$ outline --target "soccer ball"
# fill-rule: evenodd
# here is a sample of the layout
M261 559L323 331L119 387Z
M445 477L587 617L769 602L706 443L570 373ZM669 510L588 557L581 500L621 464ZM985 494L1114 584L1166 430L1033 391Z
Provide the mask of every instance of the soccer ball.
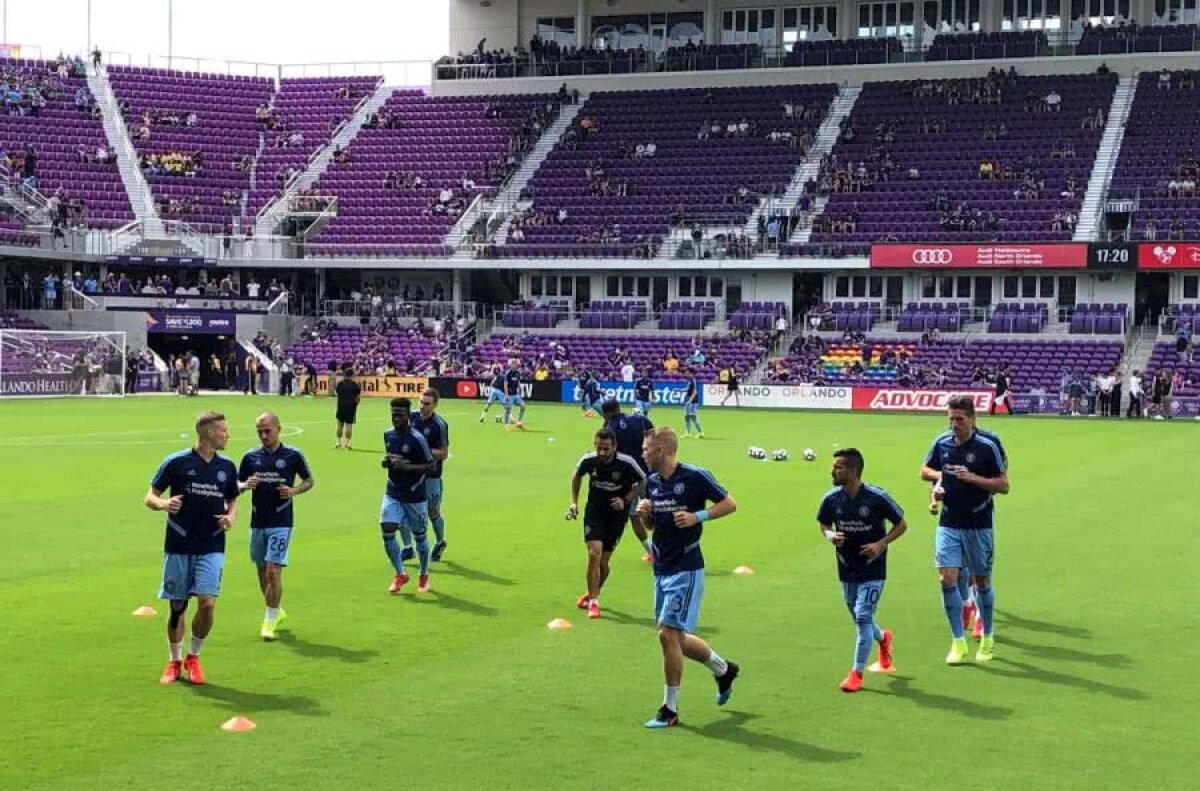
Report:
M784 461L788 460L789 456L787 449L776 449L772 454L772 458L776 461Z
M494 417L495 423L499 424L502 423L502 418L503 417L499 416Z
M748 456L754 459L761 460L766 458L767 454L765 449L758 447L750 447L748 451Z
M816 457L815 451L811 448L805 448L803 452L803 456L805 460L810 462L815 461Z

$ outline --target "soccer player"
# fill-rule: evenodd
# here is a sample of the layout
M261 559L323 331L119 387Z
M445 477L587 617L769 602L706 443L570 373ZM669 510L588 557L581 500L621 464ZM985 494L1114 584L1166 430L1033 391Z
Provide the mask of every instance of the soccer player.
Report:
M430 552L426 531L427 504L426 477L437 465L423 436L413 429L411 422L411 402L406 398L394 398L390 403L393 428L384 433L385 456L380 465L388 471L388 484L382 501L380 520L385 551L395 570L395 575L389 587L389 593L396 595L410 579L404 568L400 545L396 538L396 531L401 530L404 536L410 535L415 539L419 566L419 592L429 591L428 567Z
M700 393L700 387L693 368L687 367L684 371L686 377L686 389L684 401L685 437L690 437L693 424L699 438L703 438L703 430L698 417L698 412Z
M740 407L739 380L737 370L735 364L730 364L726 369L726 375L725 379L726 389L726 393L721 402L723 407L731 396L734 398L736 407Z
M239 466L239 492L252 491L252 512L250 538L250 558L257 568L258 577L266 608L260 631L261 638L271 642L276 639L276 630L288 616L281 607L283 568L287 566L294 521L293 499L313 489L315 481L303 453L297 449L283 444L280 437L281 425L278 416L268 410L257 417L255 427L262 446L245 453Z
M217 452L226 448L229 434L224 415L214 412L203 412L194 423L198 442L190 449L167 456L154 475L143 504L153 511L166 512L164 569L159 598L170 601L170 612L167 624L169 662L158 680L163 684L173 684L184 671L192 685L205 683L198 655L212 627L224 563L225 536L235 523L237 515L237 470L232 461ZM184 616L191 596L197 597L197 611L192 621L190 647L186 658L181 654L185 629Z
M655 552L655 613L663 655L665 686L664 703L645 727L660 728L678 725L678 697L685 657L706 665L717 680L717 705L724 705L731 697L733 683L739 673L738 665L721 657L694 633L704 588L704 562L700 546L704 522L730 515L737 509L735 501L707 470L677 461L678 437L672 428L660 427L652 430L644 440L643 456L651 471L646 486L646 498L639 503L638 514L652 526Z
M822 533L835 547L844 600L856 625L857 634L852 668L839 686L842 691L853 694L862 688L863 674L873 641L879 645L879 661L871 670L892 672L892 631L880 629L874 618L885 583L888 545L901 536L907 529L902 510L884 489L862 483L864 458L858 449L848 448L833 453L832 479L835 487L824 496L816 516ZM893 526L888 531L885 522L891 522Z
M507 412L508 406L505 394L505 375L504 371L499 363L494 363L491 367L491 376L489 387L488 399L479 417L479 422L483 423L493 403L499 403Z
M429 387L421 394L419 414L412 419L413 428L425 438L435 462L435 466L426 476L426 490L428 514L435 534L435 542L431 555L431 561L440 562L447 545L445 538L445 523L441 508L443 496L443 465L449 450L449 435L447 422L436 412L441 395L435 388Z
M653 381L650 375L650 369L646 368L643 373L642 377L637 380L634 384L634 396L635 408L645 416L648 417L653 407L654 397Z
M577 376L577 387L584 416L590 418L594 416L596 411L599 407L602 396L598 380L592 374L589 369L584 367Z
M964 601L958 585L961 568L969 572L971 582L976 588L976 604L983 627L976 662L990 661L994 655L994 591L991 586L993 555L993 496L1010 492L1004 457L999 444L977 432L974 402L970 395L955 395L948 400L950 430L938 436L930 447L921 471L922 480L937 481L940 475L943 496L935 552L944 605L953 638L946 662L957 665L966 660L968 652L963 621Z
M609 573L609 560L623 534L629 514L643 489L645 474L635 458L617 451L617 436L611 428L603 427L594 436L594 452L585 454L578 462L571 480L571 498L565 519L574 520L579 515L578 500L583 476L589 476L588 497L584 515L584 539L587 550L586 591L576 605L587 610L589 619L601 618L599 595Z
M518 428L524 428L523 419L525 412L525 405L521 392L521 381L520 360L512 357L509 361L509 366L503 376L504 406L504 423L507 427L510 423L511 410L515 406L520 407L515 425Z
M343 436L345 442L344 447L348 450L353 450L351 445L353 430L356 420L357 409L361 399L361 386L352 379L352 367L347 365L342 368L342 377L334 389L336 400L336 440L335 449L343 448Z
M644 438L647 433L655 428L647 416L635 414L627 415L622 414L619 403L613 397L604 401L601 411L606 426L616 434L617 451L634 459L645 474L650 472L642 455ZM645 551L642 557L643 563L654 563L653 544L641 519L636 513L636 509L631 510L631 522L634 532Z

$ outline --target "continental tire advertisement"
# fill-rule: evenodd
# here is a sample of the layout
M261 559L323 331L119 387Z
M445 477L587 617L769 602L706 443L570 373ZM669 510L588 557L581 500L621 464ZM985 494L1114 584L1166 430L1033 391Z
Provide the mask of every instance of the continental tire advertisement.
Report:
M385 397L390 398L401 397L418 398L425 388L429 386L430 380L424 377L359 376L355 376L351 379L360 385L362 397ZM326 374L318 377L317 395L331 395L330 375ZM339 381L343 377L334 377L334 386Z

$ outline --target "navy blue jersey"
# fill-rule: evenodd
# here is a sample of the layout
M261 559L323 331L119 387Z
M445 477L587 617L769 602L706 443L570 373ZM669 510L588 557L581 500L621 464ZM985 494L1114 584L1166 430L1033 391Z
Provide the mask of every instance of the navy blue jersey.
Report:
M617 439L616 443L618 452L633 457L644 472L648 469L642 456L644 435L654 427L648 418L639 414L622 414L606 422L606 426L616 434Z
M698 398L699 386L695 376L689 376L686 381L685 403L698 403Z
M680 511L696 512L704 509L708 504L724 500L728 493L707 470L680 462L670 479L663 479L660 473L652 473L647 480L647 497L652 505L651 523L656 558L654 572L659 576L704 568L704 563L700 548L703 524L688 528L679 528L674 524L673 513Z
M599 381L593 376L588 374L582 388L590 401L598 401L601 397L601 389Z
M193 448L167 456L151 481L152 488L171 497L182 495L182 508L178 514L167 513L164 551L169 554L198 554L223 553L225 549L225 532L217 525L217 518L227 512L229 503L238 498L237 469L231 460L217 453L208 463Z
M946 466L961 465L971 472L987 478L997 477L1007 469L1001 448L996 442L975 431L965 443L957 445L953 431L947 431L935 439L926 457L925 466L941 472ZM978 487L961 483L953 474L943 473L942 484L945 494L939 525L961 529L987 529L993 526L993 499L991 494Z
M633 457L617 452L609 463L604 463L594 451L583 456L578 462L574 475L580 477L589 476L589 487L585 513L589 518L605 520L616 520L623 524L628 514L628 508L617 511L611 508L611 500L615 497L627 498L631 492L645 480L645 473Z
M648 403L653 401L653 381L648 377L642 377L635 382L634 387L634 400Z
M977 427L976 432L979 436L992 441L996 444L1000 451L1001 458L1007 469L1008 460L1006 452L998 435L994 433Z
M505 371L498 371L493 374L490 383L490 388L504 394L505 378Z
M297 449L281 444L273 453L262 447L247 452L242 458L238 473L239 480L246 481L252 474L256 476L257 485L252 491L252 509L251 528L293 527L294 512L292 499L283 499L278 492L278 485L294 486L297 479L306 480L313 476L303 454Z
M520 370L508 369L504 375L503 392L508 396L520 395L521 375Z
M384 433L385 453L399 456L412 463L423 464L433 461L429 446L422 435L411 428L407 434L401 434L392 428ZM386 492L387 496L400 502L413 503L426 501L425 481L428 473L402 471L389 468Z
M903 519L903 510L884 489L864 484L853 499L840 485L826 494L820 505L817 516L818 522L845 534L844 543L837 550L839 581L854 583L884 580L886 575L887 550L874 559L860 553L861 546L881 540L888 532L887 522L898 523Z
M423 436L431 451L449 447L449 437L448 426L445 420L435 412L427 421L419 414L414 414L411 418L412 427ZM440 478L442 474L443 460L436 460L437 465L435 469L427 474L427 478Z

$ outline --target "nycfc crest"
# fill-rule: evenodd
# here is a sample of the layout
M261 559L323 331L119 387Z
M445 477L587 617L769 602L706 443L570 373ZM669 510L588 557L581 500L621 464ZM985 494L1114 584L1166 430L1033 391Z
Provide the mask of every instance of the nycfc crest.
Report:
M968 452L965 457L966 462L969 464L975 462L976 458L975 454L972 452Z
M868 506L862 505L858 510L859 515L864 518L868 517L870 513Z
M678 483L674 485L673 490L674 494L678 496L683 494L685 488L683 483Z
M286 463L284 459L280 459L276 461L275 465L278 470L282 470L286 468Z
M401 453L408 453L411 447L407 444L405 444L401 446Z
M225 483L227 479L227 474L223 471L218 471L217 478L220 483Z

